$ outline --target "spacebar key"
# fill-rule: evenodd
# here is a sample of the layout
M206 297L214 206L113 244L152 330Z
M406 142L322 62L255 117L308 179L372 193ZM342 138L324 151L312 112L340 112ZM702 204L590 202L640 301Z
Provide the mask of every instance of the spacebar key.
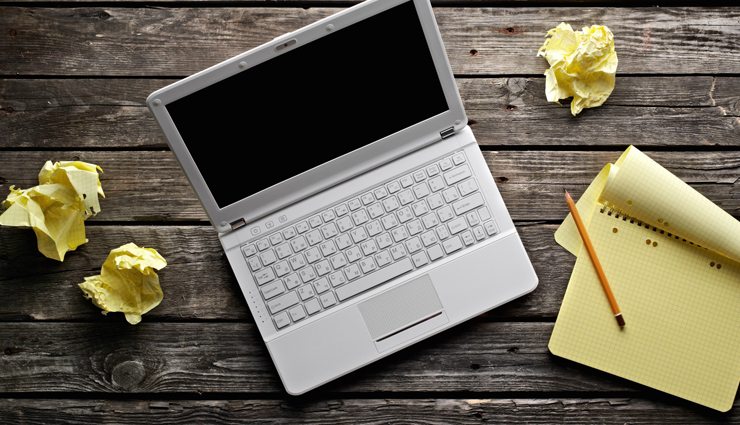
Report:
M413 266L409 257L404 259L380 270L336 289L336 294L341 302L360 293L368 290L412 270Z

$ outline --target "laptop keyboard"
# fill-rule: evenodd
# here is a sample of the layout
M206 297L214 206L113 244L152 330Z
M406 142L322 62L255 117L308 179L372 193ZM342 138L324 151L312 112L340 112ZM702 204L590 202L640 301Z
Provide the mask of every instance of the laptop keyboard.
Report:
M426 165L400 178L388 181L355 198L343 201L312 216L306 220L279 230L255 242L242 246L242 251L276 327L282 329L325 310L334 308L353 297L406 273L434 262L498 233L498 228L473 176L463 151Z

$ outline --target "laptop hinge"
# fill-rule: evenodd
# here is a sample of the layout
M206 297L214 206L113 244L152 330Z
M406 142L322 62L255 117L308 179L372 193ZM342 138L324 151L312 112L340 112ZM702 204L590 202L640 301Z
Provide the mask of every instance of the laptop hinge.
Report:
M455 130L453 126L451 126L441 131L440 134L441 138L444 139L448 138L454 134L455 132Z
M246 221L242 218L239 219L230 223L231 228L231 232L232 231L236 230L244 226L246 226Z

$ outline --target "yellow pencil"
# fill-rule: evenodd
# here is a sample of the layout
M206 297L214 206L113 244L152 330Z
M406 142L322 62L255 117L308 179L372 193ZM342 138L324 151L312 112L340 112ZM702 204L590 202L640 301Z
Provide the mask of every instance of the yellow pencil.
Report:
M596 253L586 229L573 200L568 192L564 189L566 201L581 237L590 257L609 302L616 320L620 327L625 327L625 322L622 313L618 305Z

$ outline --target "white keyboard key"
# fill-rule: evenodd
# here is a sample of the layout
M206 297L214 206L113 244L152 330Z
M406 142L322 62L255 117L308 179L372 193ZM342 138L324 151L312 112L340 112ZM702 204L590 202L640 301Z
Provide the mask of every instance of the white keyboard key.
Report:
M431 209L436 209L444 205L444 201L441 195L439 194L434 194L427 198L427 201Z
M379 249L383 249L386 248L392 244L392 240L390 234L388 233L384 233L379 236L376 239Z
M327 260L323 260L319 262L315 265L315 267L316 273L320 276L324 276L332 271L332 269Z
M338 234L339 232L336 225L333 223L329 223L321 228L321 231L325 239L329 239L332 238Z
M274 314L281 311L293 306L299 302L299 299L295 291L291 291L276 298L266 303L271 314Z
M428 186L425 181L413 187L413 190L415 195L417 199L420 199L430 194L430 191Z
M316 280L313 284L318 294L321 294L329 290L330 288L329 282L327 278L323 278Z
M295 229L292 227L290 227L283 230L283 235L286 240L292 238L297 234Z
M295 273L288 276L284 279L287 289L289 290L293 289L301 284L301 282L297 274L296 275Z
M321 214L321 215L324 222L328 222L334 220L335 216L334 212L330 209L325 211Z
M360 244L360 247L364 255L367 256L371 255L377 252L378 248L374 240L370 239Z
M384 216L381 220L381 221L383 225L386 230L389 230L393 228L398 225L398 221L396 218L395 214L391 214Z
M258 285L262 285L267 283L275 279L275 275L272 268L268 267L255 273L254 275Z
M463 197L478 190L478 187L474 179L471 178L464 181L458 185L458 188L460 192Z
M311 246L315 245L319 243L323 240L323 238L319 230L313 230L305 234L306 239Z
M413 220L407 224L408 232L411 235L415 235L421 232L423 229L422 225L420 220Z
M418 170L413 173L414 180L417 182L420 182L426 179L426 175L424 171L422 170Z
M291 245L293 249L293 251L297 253L308 247L308 244L306 240L303 236L300 236L296 238L291 240Z
M452 187L447 189L442 192L444 198L447 203L450 203L455 201L459 199L460 197L459 193L456 188Z
M317 248L313 247L315 248L311 248L305 252L306 259L309 263L313 263L317 261L322 258Z
M381 204L382 203L374 203L367 208L367 210L371 218L374 219L379 217L385 213L385 212Z
M437 234L440 240L442 240L447 239L450 235L450 234L446 226L442 225L443 226L438 226L436 229Z
M449 158L445 158L439 162L440 168L444 171L449 170L453 166L452 162Z
M404 190L398 194L398 198L401 205L406 205L414 201L415 199L413 193L409 190Z
M393 194L394 193L398 192L401 188L401 186L399 182L397 181L393 181L395 182L388 183L386 187L389 193Z
M380 187L376 189L373 192L376 198L376 199L380 200L388 196L388 193L385 187Z
M471 172L469 167L467 165L463 165L445 173L444 178L446 182L450 186L459 182L471 176Z
M447 254L449 254L458 250L462 248L462 244L458 236L453 236L453 237L443 242L443 247Z
M459 165L465 162L465 157L463 153L462 152L458 152L452 156L452 160L455 165Z
M360 249L356 246L354 246L345 251L345 253L349 262L354 262L362 258L362 255Z
M342 216L348 213L348 209L346 205L344 204L340 204L342 205L337 206L334 210L337 216Z
M375 255L375 259L379 267L383 267L388 264L390 264L392 260L390 254L387 250L384 250L379 252Z
M301 254L297 254L289 259L289 261L293 270L297 270L303 267L307 264L303 255Z
M302 301L303 300L304 301L314 296L315 292L312 285L308 284L302 286L298 289L298 293Z
M303 233L309 230L310 228L307 222L303 221L304 222L301 222L296 225L296 229L298 232L299 233Z
M346 283L346 279L344 275L341 270L338 271L333 273L329 275L329 280L332 286L336 287L345 283Z
M422 200L412 205L412 209L415 215L418 217L425 214L429 212L429 209L425 201L423 200Z
M383 231L383 229L379 221L375 220L367 224L366 227L368 235L372 237L377 235Z
M273 233L269 238L270 242L273 246L279 244L283 239L281 234L279 233Z
M480 216L481 221L485 222L491 218L491 215L487 207L483 207L478 210L479 218Z
M348 206L350 210L350 211L354 211L360 208L362 205L357 197L356 199L353 199L348 202Z
M329 240L330 241L325 241L320 244L319 248L321 252L324 257L327 257L337 252L337 249L335 244L333 241Z
M305 283L310 281L316 278L316 274L312 266L308 266L300 270L298 274L301 278L302 282Z
M336 299L333 293L329 292L320 296L319 297L320 301L324 308L327 308L336 304Z
M480 226L478 226L473 229L473 232L477 240L481 240L485 238L486 236L484 229Z
M436 176L428 181L429 185L430 188L432 192L436 192L445 188L445 185L443 180L441 176Z
M317 215L315 216L314 216L309 219L309 223L312 228L315 228L323 224L323 221L321 217Z
M422 251L412 255L412 260L414 264L417 268L422 266L428 263L429 261L427 255Z
M442 249L439 244L435 244L427 249L427 254L428 252L431 261L435 261L443 256L443 252Z
M492 221L487 221L489 222L484 223L484 227L489 236L491 236L497 233L498 231L496 224Z
M438 240L437 236L433 230L429 230L421 235L421 239L423 244L428 247L429 246L437 242Z
M408 207L404 207L397 212L398 218L398 220L402 223L404 223L414 218L415 217L411 211L412 210Z
M278 277L281 277L289 273L291 270L287 262L286 261L283 261L276 263L274 267L276 273Z
M248 259L248 263L250 268L253 272L259 270L262 266L260 262L258 257L252 257Z
M365 258L359 262L360 267L363 273L366 274L374 271L378 268L375 262L372 257L367 257Z
M351 239L349 235L347 234L343 234L338 236L336 240L337 246L339 250L343 250L351 245L352 245Z
M405 175L407 176L403 176L400 180L400 182L403 188L405 188L411 186L414 182L414 181L411 175Z
M448 226L451 234L456 234L466 229L467 225L465 221L462 217L459 217L449 222Z
M440 173L439 167L435 164L432 164L426 167L426 172L429 177L432 177Z
M341 302L351 297L366 291L412 270L414 270L410 259L406 258L400 261L383 268L375 272L358 279L336 289L337 296Z
M267 249L270 245L267 239L262 239L256 242L256 244L257 248L261 251L263 251Z
M248 245L243 247L242 250L245 256L249 257L250 256L254 255L256 252L256 247L252 244L253 245Z
M267 266L273 263L277 260L277 258L273 250L271 249L267 251L266 251L261 254L260 253L260 258L263 265Z
M310 300L304 304L309 315L312 315L320 311L320 307L319 302L316 298Z
M390 212L396 210L400 205L396 197L394 195L383 200L382 204L386 212Z
M482 196L479 192L453 203L453 209L457 215L461 215L466 213L483 205L484 201Z
M280 245L278 245L275 249L275 251L279 259L283 259L291 255L292 255L292 251L290 247L289 243L284 243Z
M468 222L471 227L478 226L476 225L480 224L480 220L477 213L474 211L472 211L466 214L466 218Z
M359 268L356 264L352 264L344 269L344 272L347 278L347 280L352 280L358 278L361 274Z
M348 262L343 253L338 253L330 259L332 266L335 270L345 266Z
M473 244L475 240L472 234L469 230L465 230L467 231L462 232L460 236L462 237L463 241L466 246L469 245Z
M283 283L279 280L266 284L259 288L266 301L270 299L285 292L285 288Z
M407 254L403 245L399 244L394 246L390 249L390 252L394 260L398 260L401 258L406 256Z
M279 329L283 328L287 326L291 323L288 314L284 312L277 315L273 317L275 324L276 328Z
M366 230L362 227L358 227L349 232L352 238L355 243L358 243L368 238L368 236Z
M407 238L408 237L408 233L405 227L401 226L394 229L393 229L391 233L395 242L399 242Z
M437 213L441 222L445 222L453 218L454 218L454 214L452 211L451 207L447 205L444 206L437 211Z
M299 305L289 310L288 312L293 322L296 322L306 317L306 313L302 306Z
M369 221L369 218L365 210L360 210L351 214L352 218L354 222L357 226L361 225Z
M412 253L412 254L422 249L422 245L421 241L419 237L413 237L405 242L405 245L407 249L407 252Z
M422 217L422 221L427 229L430 229L437 226L439 224L439 220L437 219L437 215L433 212L430 213Z
M375 201L375 199L372 193L369 192L364 194L361 197L362 203L365 205L367 205Z

